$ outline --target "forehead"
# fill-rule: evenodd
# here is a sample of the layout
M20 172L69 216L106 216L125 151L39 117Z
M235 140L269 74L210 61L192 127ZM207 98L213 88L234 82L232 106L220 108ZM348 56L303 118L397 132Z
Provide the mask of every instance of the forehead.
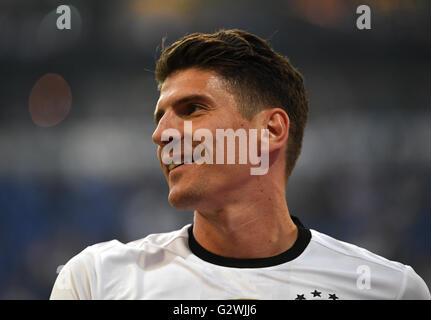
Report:
M191 68L184 70L178 71L169 76L164 82L160 91L160 96L157 105L156 110L165 108L186 97L199 95L206 96L210 100L214 102L226 103L228 100L233 103L233 95L227 91L227 86L223 78L217 73L213 71Z

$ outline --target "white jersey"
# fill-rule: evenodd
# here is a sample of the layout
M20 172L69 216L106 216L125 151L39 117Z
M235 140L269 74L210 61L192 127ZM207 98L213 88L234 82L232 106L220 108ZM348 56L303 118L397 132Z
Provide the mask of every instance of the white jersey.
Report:
M143 239L125 244L115 240L90 246L74 257L65 265L59 274L52 291L50 299L218 299L222 300L229 299L320 299L325 300L348 299L431 299L430 293L425 283L410 266L389 260L354 245L340 241L314 230L305 229L297 218L292 217L298 227L298 237L294 245L287 251L274 257L253 259L240 259L218 256L206 250L194 239L191 224L171 233L152 234Z

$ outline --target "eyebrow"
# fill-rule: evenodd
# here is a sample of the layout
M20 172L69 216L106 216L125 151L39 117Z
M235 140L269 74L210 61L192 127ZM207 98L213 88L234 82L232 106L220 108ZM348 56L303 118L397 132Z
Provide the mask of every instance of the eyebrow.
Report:
M172 106L174 108L180 105L185 104L192 102L201 102L205 104L212 104L213 102L211 98L205 95L199 94L193 94L184 97L174 102ZM158 109L154 114L154 122L157 124L163 116L165 112L166 111Z

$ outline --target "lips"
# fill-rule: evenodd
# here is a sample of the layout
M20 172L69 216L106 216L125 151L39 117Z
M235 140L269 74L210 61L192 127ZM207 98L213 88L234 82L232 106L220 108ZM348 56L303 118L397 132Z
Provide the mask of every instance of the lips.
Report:
M170 163L170 164L166 166L168 170L168 173L174 169L180 166L184 165L184 162L180 162L182 163ZM196 162L193 159L191 163L187 162L187 164L191 164Z
M183 163L177 163L179 164L174 163L170 163L172 164L169 164L168 169L168 171L170 171L179 166L183 165Z
M173 162L168 165L169 164L165 164L165 166L167 169L168 173L174 169L185 164L184 162L178 163ZM186 162L186 164L191 164L196 162L197 161L201 160L202 155L200 154L198 155L194 155L194 156L191 160L191 162ZM176 161L180 160L185 161L185 159L184 155L181 155L181 159L179 156L175 161Z

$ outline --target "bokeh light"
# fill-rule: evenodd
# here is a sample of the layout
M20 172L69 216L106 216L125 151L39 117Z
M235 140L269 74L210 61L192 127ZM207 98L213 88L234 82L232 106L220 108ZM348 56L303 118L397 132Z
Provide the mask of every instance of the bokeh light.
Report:
M57 74L49 73L40 78L32 88L29 100L29 111L32 119L35 124L42 127L49 127L57 125L66 118L70 111L72 100L72 95L70 87L63 77Z

